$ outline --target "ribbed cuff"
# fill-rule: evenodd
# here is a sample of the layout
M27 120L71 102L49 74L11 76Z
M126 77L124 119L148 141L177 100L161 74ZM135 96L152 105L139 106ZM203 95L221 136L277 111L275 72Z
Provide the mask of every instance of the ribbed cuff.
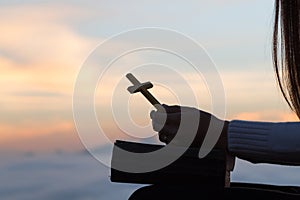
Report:
M234 120L229 123L228 132L228 149L231 154L240 158L248 160L255 163L260 162L267 161L270 147L270 139L269 137L271 133L272 129L272 123L264 122L253 122Z
M300 137L299 133L300 127L300 122L283 122L279 123L271 122L254 122L248 121L234 120L229 123L228 130L228 150L230 154L239 158L247 160L253 163L266 163L277 164L300 165Z

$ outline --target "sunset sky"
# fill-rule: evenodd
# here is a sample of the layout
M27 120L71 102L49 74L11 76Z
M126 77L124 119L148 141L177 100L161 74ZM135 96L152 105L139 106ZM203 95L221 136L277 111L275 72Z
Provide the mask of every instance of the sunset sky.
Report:
M0 0L0 99L0 152L42 152L71 151L78 150L83 148L78 136L73 119L72 106L73 89L79 71L86 58L95 47L108 38L121 32L142 27L158 27L175 30L192 38L202 45L206 50L215 64L221 76L226 96L226 119L237 119L273 121L292 121L297 120L296 116L289 110L280 93L274 78L271 56L271 38L274 0L255 0L251 1L237 0L182 1L92 1L67 0L57 1L44 1L30 0L26 1L8 0ZM126 90L129 85L124 85L124 100L139 98L140 112L136 112L129 102L130 111L140 126L149 126L149 113L151 108L141 97L133 96L129 97ZM172 96L162 87L157 86L152 92L164 102L173 102ZM134 63L133 58L127 57L128 63ZM143 56L136 55L139 61L143 61ZM177 82L173 82L169 85L170 89ZM204 105L202 109L210 109ZM112 86L107 85L107 90Z

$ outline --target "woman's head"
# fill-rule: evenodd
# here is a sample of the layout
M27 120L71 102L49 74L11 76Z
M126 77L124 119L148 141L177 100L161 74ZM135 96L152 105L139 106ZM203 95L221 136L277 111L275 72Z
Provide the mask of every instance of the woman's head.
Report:
M295 111L300 119L300 23L300 0L275 0L275 17L273 39L273 56L274 66L280 88L286 100L291 108Z

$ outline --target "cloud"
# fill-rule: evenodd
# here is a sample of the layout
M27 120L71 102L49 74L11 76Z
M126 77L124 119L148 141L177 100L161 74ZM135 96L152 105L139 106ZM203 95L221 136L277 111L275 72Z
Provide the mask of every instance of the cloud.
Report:
M244 112L235 114L232 118L235 119L245 120L256 121L268 121L279 122L300 121L295 113L279 110L265 110L267 111L255 112Z
M46 91L30 90L26 90L28 91L17 92L11 93L12 96L23 97L59 97L64 96L64 94L57 92Z
M1 138L0 143L0 152L26 152L30 151L37 152L52 152L56 150L69 151L73 151L83 149L83 147L76 132L74 125L72 121L62 121L58 120L46 121L31 121L29 120L17 125L5 123L0 125Z
M114 183L109 180L110 170L98 162L88 154L62 154L50 154L36 155L29 157L9 154L1 157L0 168L0 173L2 184L0 188L0 199L28 200L36 199L51 200L55 199L62 200L69 199L76 200L83 200L87 199L94 200L113 200L128 199L132 192L146 185L140 184ZM238 182L257 183L279 185L296 186L300 186L300 167L278 166L263 164L253 164L237 159L236 165L232 175L232 182Z
M0 9L0 30L2 34L0 36L0 88L1 92L0 96L1 100L1 143L3 143L3 148L16 149L36 148L39 144L42 149L44 148L41 144L45 144L45 148L55 147L64 148L62 143L57 141L47 144L46 140L51 141L50 134L62 133L61 137L70 136L75 130L67 129L64 123L71 121L72 112L71 111L71 96L78 69L92 47L96 44L97 40L85 37L78 34L72 28L68 20L72 19L74 20L88 15L86 11L75 7L58 4L57 5L51 4L28 5L20 4L21 5L3 6ZM69 141L65 139L65 145L73 143L74 139ZM44 142L39 143L39 139Z
M1 139L17 140L15 144L21 144L21 140L28 138L36 138L27 143L34 146L34 142L38 143L38 138L44 141L50 140L50 135L61 132L65 135L72 135L75 130L67 129L61 124L66 122L70 123L72 116L72 95L74 83L81 65L90 52L103 38L93 38L82 35L73 27L76 23L80 24L85 20L103 16L98 22L102 22L111 18L120 18L133 8L129 7L124 11L113 3L109 4L104 12L103 1L97 5L101 11L89 9L90 5L80 7L76 4L53 3L34 5L21 5L4 6L0 8L0 62L1 118L2 122ZM275 101L279 98L272 76L259 72L253 72L245 70L221 73L228 102L229 115L249 119L260 119L272 117L272 114L264 114L282 104ZM176 77L166 77L166 72L163 78L167 80L166 87L157 86L152 90L155 96L164 103L177 103L175 95L165 89L168 87L172 89L176 88L189 100L190 96L185 94L186 90L177 81ZM189 79L189 83L195 88L197 97L201 100L199 109L206 108L209 112L210 95L202 80L199 87L199 80ZM125 66L143 64L156 56L148 57L142 54L135 54L124 58L115 66L118 70ZM132 41L113 41L111 48L107 48L103 57L113 56L116 50L124 48L130 48ZM111 104L108 93L112 89L110 84L105 84L101 90L104 97L100 103ZM145 79L152 81L152 76L156 84L160 82L158 76L154 73L149 73ZM148 103L141 97L137 105L142 106ZM127 89L128 81L123 88L128 98ZM145 115L145 110L140 109L138 115ZM121 96L116 100L129 102ZM284 119L279 112L280 117L270 119L277 120ZM172 58L170 63L181 64ZM141 120L137 123L145 124L146 120ZM117 77L111 76L110 81L114 81ZM165 55L157 55L165 59ZM179 7L169 12L176 11ZM157 7L153 4L152 9ZM127 20L132 18L128 15ZM54 142L50 143L55 146ZM138 6L146 6L141 4ZM146 11L151 12L151 9Z
M59 89L63 88L64 92L70 91L78 69L92 47L96 44L97 40L84 37L76 33L70 26L67 21L68 18L84 16L85 13L80 13L80 10L72 7L62 6L5 6L0 8L1 17L0 18L0 30L2 33L0 37L0 59L1 73L0 78L2 86L6 87L5 92L8 86L10 90L27 90L30 88L34 90L49 89L49 87L53 89ZM17 93L23 91L16 91Z
M0 21L0 29L2 33L0 37L1 50L12 56L12 60L24 61L20 64L30 64L44 62L50 62L51 63L59 61L65 64L73 64L78 62L78 61L90 47L91 41L76 34L68 24L66 19L82 16L87 13L80 13L80 10L73 7L61 6L5 6L0 9L1 16Z
M72 199L76 200L95 199L112 200L127 199L133 191L143 185L131 184L119 184L110 182L109 178L110 170L106 167L98 162L88 154L63 153L61 154L51 154L35 155L30 157L8 154L10 155L1 157L0 170L1 181L6 184L1 184L0 191L0 199L7 199L21 200L42 199L47 200L56 199L61 200Z

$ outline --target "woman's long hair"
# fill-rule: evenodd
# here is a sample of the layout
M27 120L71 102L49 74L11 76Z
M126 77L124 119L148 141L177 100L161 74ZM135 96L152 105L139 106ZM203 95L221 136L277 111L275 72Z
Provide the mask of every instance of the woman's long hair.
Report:
M285 99L292 110L295 111L300 119L300 23L300 0L275 0L275 17L273 37L273 57L274 67L278 83L281 91Z

